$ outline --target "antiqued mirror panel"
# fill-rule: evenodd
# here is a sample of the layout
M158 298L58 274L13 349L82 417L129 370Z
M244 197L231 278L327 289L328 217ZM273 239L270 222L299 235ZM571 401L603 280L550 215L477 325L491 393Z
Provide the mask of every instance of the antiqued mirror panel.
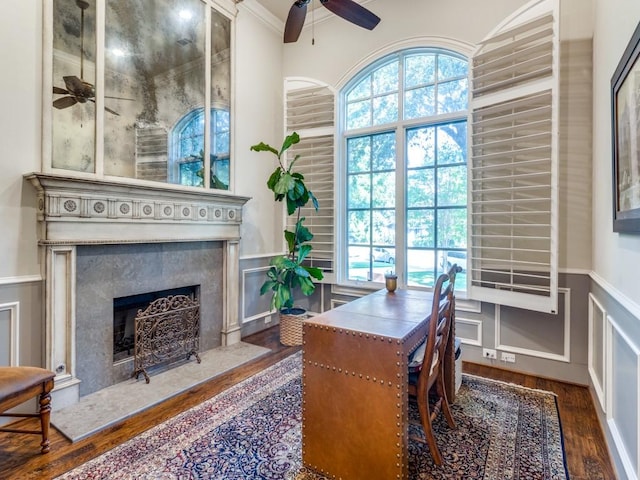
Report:
M53 46L52 71L53 77L52 142L52 167L62 169L83 172L95 172L95 136L96 120L95 97L96 70L95 66L96 52L96 12L95 3L82 0L54 0L53 17Z
M85 12L85 49L93 42L92 55L85 54L84 71L91 65L91 81L84 78L83 86L90 85L92 97L66 101L65 109L84 107L73 115L86 117L93 122L59 122L54 118L53 141L53 168L94 172L100 175L122 177L200 187L229 189L230 155L230 54L231 20L201 0L54 0L54 36L60 44L71 29L64 24L80 24L80 12ZM104 94L95 91L95 63L96 37L95 10L104 7L104 44L97 47L103 54L104 69L98 69L104 78ZM96 132L96 96L104 120ZM96 136L104 140L101 151L94 153ZM72 150L70 144L78 144L80 139L91 140L91 145L86 141ZM66 66L58 61L57 71L65 70ZM95 157L103 159L95 170ZM78 45L77 50L81 49L79 38L72 37ZM78 133L78 128L85 128L85 136ZM76 53L75 63L82 63Z

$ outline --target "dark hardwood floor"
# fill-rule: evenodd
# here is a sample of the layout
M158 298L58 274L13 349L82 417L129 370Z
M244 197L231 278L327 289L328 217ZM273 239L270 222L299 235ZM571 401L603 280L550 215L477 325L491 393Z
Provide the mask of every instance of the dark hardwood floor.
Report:
M238 382L275 363L298 350L301 347L283 347L278 340L278 326L243 339L244 341L268 347L272 352L204 384L195 387L144 412L76 443L72 443L53 428L51 432L51 452L44 455L39 454L40 436L0 433L0 479L51 479L124 442L130 438L207 399ZM584 387L478 365L465 363L463 369L470 373L530 387L553 391L557 394L565 440L569 473L572 480L590 480L615 479L604 440L588 390ZM16 426L36 428L37 420L27 419L16 422Z

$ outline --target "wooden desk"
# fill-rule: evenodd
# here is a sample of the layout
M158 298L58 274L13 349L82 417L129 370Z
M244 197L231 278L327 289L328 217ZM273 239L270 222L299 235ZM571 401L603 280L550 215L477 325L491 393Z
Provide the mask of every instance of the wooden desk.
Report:
M371 479L391 480L408 478L408 411L407 372L408 356L426 337L432 301L432 293L412 290L399 290L392 294L381 290L306 320L303 329L303 449L302 458L305 466L329 477L348 480ZM453 360L447 368L452 369L447 378L447 390L453 391ZM450 353L453 358L453 336L451 334Z

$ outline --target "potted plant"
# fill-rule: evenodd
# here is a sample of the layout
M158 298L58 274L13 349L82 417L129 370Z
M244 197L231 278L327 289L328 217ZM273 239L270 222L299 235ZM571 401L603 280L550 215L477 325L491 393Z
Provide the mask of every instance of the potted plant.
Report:
M295 231L285 230L284 235L288 253L274 257L271 261L266 280L260 290L261 295L271 292L271 308L280 311L280 340L285 345L302 345L302 323L307 314L303 308L294 308L294 293L298 288L305 296L312 295L316 286L313 279L320 280L324 277L321 269L303 264L313 248L308 242L313 239L313 234L303 224L306 217L301 217L301 209L311 201L316 211L319 207L317 199L304 183L304 177L301 173L292 171L300 156L296 155L286 166L283 156L290 147L300 141L299 135L295 132L284 138L282 146L279 150L263 142L250 147L251 151L272 153L278 158L278 165L267 181L267 186L274 194L275 200L279 202L285 201L288 215L296 215Z

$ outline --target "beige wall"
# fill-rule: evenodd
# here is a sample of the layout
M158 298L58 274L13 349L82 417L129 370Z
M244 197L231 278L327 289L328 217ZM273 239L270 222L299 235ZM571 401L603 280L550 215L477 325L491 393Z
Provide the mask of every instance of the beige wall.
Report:
M35 193L30 185L23 181L22 174L39 169L41 145L41 42L41 1L5 0L2 5L3 13L0 17L0 64L4 65L0 88L0 166L2 170L0 177L0 274L0 281L4 278L36 275L40 274L37 253L35 211Z
M596 275L611 285L640 309L640 284L637 273L640 266L640 235L619 234L612 231L611 114L610 82L619 60L627 45L640 19L640 3L636 0L595 0L593 114L593 146L594 150L593 169L593 269Z

